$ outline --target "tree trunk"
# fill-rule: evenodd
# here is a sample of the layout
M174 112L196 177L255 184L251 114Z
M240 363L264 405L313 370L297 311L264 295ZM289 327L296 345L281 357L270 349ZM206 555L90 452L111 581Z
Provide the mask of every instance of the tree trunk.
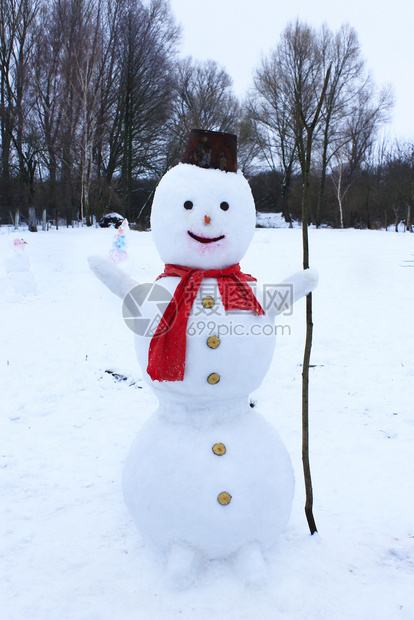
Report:
M291 179L291 172L286 172L285 170L284 178L281 185L282 209L283 216L286 222L289 223L289 228L293 228L293 225L288 206L288 199L290 187Z
M32 232L37 232L37 221L36 216L35 209L33 206L29 207L29 231Z
M339 167L338 181L337 188L337 196L339 209L340 217L340 228L343 229L344 227L343 213L342 194L342 164L340 164Z
M312 313L312 295L310 292L306 298L306 335L303 362L302 375L302 459L306 492L305 513L310 531L312 536L317 530L313 514L313 493L311 477L309 453L309 370L312 341L313 328ZM311 145L312 136L309 135L306 155L305 176L303 185L302 208L302 229L303 251L303 268L308 270L309 266L308 216L310 175Z
M411 217L411 204L408 204L407 207L406 226L407 231L412 232Z
M310 467L309 450L309 371L313 329L312 310L312 295L310 292L306 298L306 336L303 361L302 380L302 458L306 493L305 512L311 535L318 531L313 514L313 492ZM303 108L300 108L300 117L302 125L306 130L306 147L304 151L303 174L302 217L303 263L303 269L309 269L308 217L310 213L310 182L311 160L314 133L318 120L328 84L331 70L329 65L325 78L322 90L311 125L306 123L303 112Z
M395 228L395 232L398 232L399 216L398 211L394 206L393 209L395 217L395 224L394 222Z
M412 174L411 189L411 193L410 200L408 204L407 217L407 229L411 232L413 232L413 227L411 221L411 207L413 203L414 205L414 160L411 168ZM414 149L413 151L413 161L414 159Z
M366 216L367 228L370 229L372 228L371 207L370 198L370 187L368 182L367 186L366 199Z
M316 212L316 226L319 227L322 222L322 216L324 197L326 182L327 155L328 141L328 133L329 123L327 122L325 127L322 157L322 166L318 197Z

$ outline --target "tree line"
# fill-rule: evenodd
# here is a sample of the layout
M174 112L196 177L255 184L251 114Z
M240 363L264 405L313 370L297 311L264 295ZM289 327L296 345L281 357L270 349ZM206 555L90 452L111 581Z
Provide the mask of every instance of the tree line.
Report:
M214 61L197 62L191 58L179 59L180 32L166 0L0 0L0 112L1 136L0 183L0 223L14 222L19 213L34 231L42 214L49 219L90 223L110 211L117 211L138 225L147 226L153 192L160 177L179 160L190 129L197 128L237 133L239 166L250 181L258 210L283 212L287 222L301 218L302 187L307 177L309 218L316 225L377 227L404 221L406 228L411 228L411 208L414 197L414 143L379 143L378 136L392 110L392 95L388 89L377 90L364 63L356 31L347 24L334 33L324 26L318 30L298 21L287 26L273 52L256 69L252 86L243 102L235 97L230 76ZM309 145L309 127L320 99L320 108Z

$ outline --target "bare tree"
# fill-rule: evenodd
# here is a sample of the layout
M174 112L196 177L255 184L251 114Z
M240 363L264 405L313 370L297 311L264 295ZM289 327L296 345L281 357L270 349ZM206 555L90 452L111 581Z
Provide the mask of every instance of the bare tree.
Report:
M168 124L169 130L169 144L167 162L167 166L177 162L186 142L190 129L199 129L236 133L241 113L240 105L232 92L232 81L229 75L212 60L198 62L189 57L179 61L176 66L174 93L174 103L171 118Z
M166 0L154 0L147 6L140 2L136 3L120 1L119 21L116 35L117 43L114 70L119 79L116 88L117 97L112 106L111 115L108 119L107 132L103 139L104 144L101 150L103 167L108 184L116 173L120 174L122 181L122 194L124 205L124 215L129 218L131 214L133 179L157 170L164 144L163 129L171 111L173 82L172 73L172 64L179 35L179 30L175 24Z
M407 207L406 228L409 232L413 232L412 218L413 214L414 204L414 143L409 143L407 150L407 162L409 167L410 173L410 189L407 201Z
M56 185L58 174L59 151L58 138L60 134L63 109L61 86L62 79L61 72L61 59L63 47L63 34L60 30L56 4L49 6L43 5L41 9L40 18L42 25L38 30L32 69L32 88L35 105L35 113L38 130L42 137L41 164L46 170L49 183L49 201L46 207L50 209L56 207Z
M321 113L320 142L321 142L319 159L320 163L320 178L318 200L316 211L316 222L319 226L321 220L326 180L326 174L329 163L336 153L342 149L349 139L347 131L348 119L353 113L353 109L363 90L368 88L369 81L361 55L357 32L348 25L343 25L335 35L324 25L320 31L318 45L321 58L322 70L326 71L328 66L331 66L330 78L323 102Z
M325 98L330 77L331 66L324 72L315 31L308 26L297 21L293 24L289 24L282 34L280 42L269 61L263 61L261 69L257 72L255 81L256 93L251 106L252 116L264 134L263 152L272 159L273 147L287 174L296 156L299 163L302 177L302 209L303 265L304 269L309 268L308 222L311 216L310 185L312 159L314 155L322 105ZM306 300L306 337L302 377L302 456L306 494L305 514L312 534L317 531L312 509L313 497L309 459L309 404L308 400L309 370L313 326L312 319L312 297L310 293ZM288 159L283 158L286 152L290 153Z
M344 203L350 187L364 164L366 165L379 129L381 125L388 120L389 112L392 106L392 94L389 89L385 88L377 95L369 79L367 80L365 88L360 89L354 98L350 111L345 118L342 125L340 141L331 156L330 161L331 178L337 193L340 227L344 228Z
M292 121L293 105L290 88L290 76L286 70L282 43L280 43L269 59L263 59L261 65L257 70L254 77L254 87L247 104L249 113L252 120L256 141L260 149L262 158L270 168L277 174L282 170L281 188L282 210L286 221L292 226L288 205L288 199L293 174L298 171L298 156L295 127Z
M59 169L61 192L59 203L65 214L67 222L70 222L78 210L78 203L76 197L76 186L81 163L82 150L80 126L82 111L82 102L81 91L78 80L80 67L85 50L84 42L87 38L86 30L89 23L90 13L92 7L87 0L79 0L75 2L68 0L56 0L54 8L58 35L61 39L61 48L59 56L58 74L59 84L59 120L58 145ZM58 212L55 217L58 223Z
M239 120L237 124L238 146L238 166L242 172L246 177L251 178L259 168L262 154L261 148L256 138L256 127L249 113L248 104L243 103L241 107L241 111Z
M11 201L10 185L11 173L11 167L17 171L17 176L25 194L22 198L25 204L21 205L33 209L34 176L36 165L37 146L27 122L32 103L27 96L27 87L29 78L28 68L34 44L34 34L36 19L39 8L39 0L0 0L0 118L1 122L2 178L6 202ZM13 154L17 160L15 164ZM28 138L25 142L25 133Z
M302 380L302 456L306 494L305 512L311 534L315 533L317 529L313 514L313 494L309 456L309 372L313 330L312 309L312 296L310 292L306 298L306 336L303 363ZM321 93L317 101L317 106L313 118L307 121L300 107L300 98L298 98L298 112L302 120L306 134L305 161L305 174L303 178L302 217L303 259L303 269L309 269L308 217L309 193L312 146L314 135L330 76L331 66L327 70Z
M285 35L285 43L288 56L292 61L292 92L294 104L294 117L299 155L301 165L303 190L302 195L302 227L303 249L303 269L309 269L309 253L308 226L310 207L310 197L309 193L311 166L315 135L323 102L330 78L331 66L328 67L323 80L321 75L311 30L296 23L296 27L286 30ZM315 533L317 529L313 513L313 491L311 477L309 453L309 371L313 329L312 308L312 293L306 296L306 336L304 352L302 375L302 458L306 492L305 513L311 534Z
M319 127L319 121L322 102L318 94L322 93L325 97L326 89L326 80L320 60L316 32L308 26L298 21L294 24L290 24L282 35L282 45L281 50L287 81L291 117L290 124L295 138L302 178L303 191L302 204L302 211L314 224L315 220L310 199L309 187L310 183L310 167L316 144L315 136Z
M264 59L254 78L254 88L252 92L249 107L251 116L256 128L256 134L264 159L273 171L282 170L283 174L282 186L282 202L285 219L291 222L287 204L291 182L294 174L300 171L304 180L306 172L306 146L307 140L306 127L314 117L318 101L315 96L315 92L320 92L323 81L323 71L316 32L305 24L297 21L288 25L283 32L279 43L268 59ZM319 126L315 126L311 148L315 148L314 136ZM312 221L313 212L309 204Z
M87 29L83 38L83 53L78 62L76 75L81 106L80 129L81 152L80 175L81 179L80 198L80 207L81 221L85 216L87 225L91 224L89 208L90 204L90 195L92 179L94 150L98 142L102 139L101 123L101 93L108 93L108 88L104 86L104 81L108 75L107 66L111 59L112 46L114 42L115 27L117 16L118 4L109 4L106 11L102 0L95 0L89 9L83 21Z
M44 151L44 160L48 170L52 202L56 202L55 188L59 169L59 180L65 187L61 201L68 220L72 219L74 206L74 186L77 169L80 177L80 212L82 222L84 214L89 224L89 193L92 170L92 147L96 126L96 103L103 58L101 21L103 1L99 0L80 0L74 3L67 0L57 0L51 5L43 8L43 25L39 32L33 68L35 97L37 104L37 123L43 135Z
M388 147L383 159L383 179L381 195L384 196L386 203L385 213L390 212L394 215L394 228L397 233L399 225L403 223L406 231L413 232L412 219L412 211L414 203L414 144L408 141L394 140Z
M80 216L90 223L90 203L94 180L98 189L97 208L102 210L111 199L111 187L120 179L120 191L124 203L125 213L130 214L134 179L157 169L165 140L162 129L171 112L173 76L173 62L179 31L174 23L167 0L153 0L149 3L129 0L56 0L44 9L44 29L39 34L33 72L37 106L37 123L44 140L43 160L47 170L52 193L51 201L57 203L54 189L59 182L61 189L60 206L70 219L74 210L80 204Z
M292 178L299 166L304 178L306 157L305 144L307 139L304 127L298 121L296 96L300 98L305 121L313 118L317 92L321 93L321 85L330 65L330 77L322 104L321 113L314 131L312 143L314 167L318 166L320 173L319 189L316 210L309 202L310 216L313 223L319 224L323 215L323 206L327 169L335 156L341 156L355 136L351 136L351 126L354 131L366 132L368 116L373 134L385 119L391 103L389 91L385 90L378 95L362 61L357 34L354 29L347 25L342 26L337 33L333 33L324 25L318 32L297 21L287 26L276 49L268 59L264 59L255 74L254 85L249 104L250 114L256 129L256 136L262 152L263 158L272 170L281 170L283 175L282 190L282 201L285 217L288 221L287 199ZM355 125L356 110L362 105L366 123L364 129Z
M101 214L114 200L114 194L112 186L112 178L116 167L117 157L114 152L112 158L105 155L111 152L110 145L120 143L120 135L121 129L119 121L119 92L120 88L118 38L120 13L122 9L121 3L117 0L108 0L107 8L103 16L102 49L105 50L104 57L101 61L101 69L102 73L98 93L98 105L96 127L96 138L93 150L96 177L98 191L97 208Z

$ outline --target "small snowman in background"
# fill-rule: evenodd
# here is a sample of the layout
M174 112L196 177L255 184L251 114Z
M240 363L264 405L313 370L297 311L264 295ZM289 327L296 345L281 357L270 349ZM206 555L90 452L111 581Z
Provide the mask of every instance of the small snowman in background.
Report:
M127 257L128 257L126 249L126 231L129 227L126 219L125 218L117 230L117 233L114 238L112 248L109 252L109 259L114 263L120 263L126 261Z
M27 243L23 238L14 238L12 245L4 261L5 269L7 274L6 279L6 288L10 288L16 293L25 296L36 295L37 291L37 285L34 277L30 269L30 262L25 247Z
M246 584L257 586L265 581L267 569L263 554L273 546L288 522L294 491L294 475L289 455L276 430L249 402L249 394L260 386L270 366L275 346L275 317L316 287L318 277L314 270L301 271L278 285L264 289L257 284L255 278L242 272L239 263L248 248L255 230L255 206L249 185L237 166L236 136L193 129L181 163L167 172L158 185L153 201L151 225L154 242L166 268L154 285L140 285L114 265L98 257L89 257L91 269L115 293L124 299L123 311L126 322L136 323L136 352L144 377L158 398L159 406L139 432L131 448L124 467L123 484L125 501L141 535L165 554L169 581L176 587L185 587L193 582L208 560L227 559ZM142 327L143 316L157 328L145 333ZM274 303L276 298L284 300L283 304Z

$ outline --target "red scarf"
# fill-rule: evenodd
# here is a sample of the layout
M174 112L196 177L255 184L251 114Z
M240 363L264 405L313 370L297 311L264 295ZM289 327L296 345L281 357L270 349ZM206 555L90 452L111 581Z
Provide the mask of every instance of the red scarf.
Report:
M238 263L222 270L210 270L192 269L177 265L167 264L164 271L157 279L170 276L181 278L173 297L165 311L150 344L147 372L153 380L164 381L182 381L184 377L186 349L186 332L189 315L203 278L217 278L220 293L225 310L249 310L264 316L264 312L247 282L256 281L251 275L242 273Z

